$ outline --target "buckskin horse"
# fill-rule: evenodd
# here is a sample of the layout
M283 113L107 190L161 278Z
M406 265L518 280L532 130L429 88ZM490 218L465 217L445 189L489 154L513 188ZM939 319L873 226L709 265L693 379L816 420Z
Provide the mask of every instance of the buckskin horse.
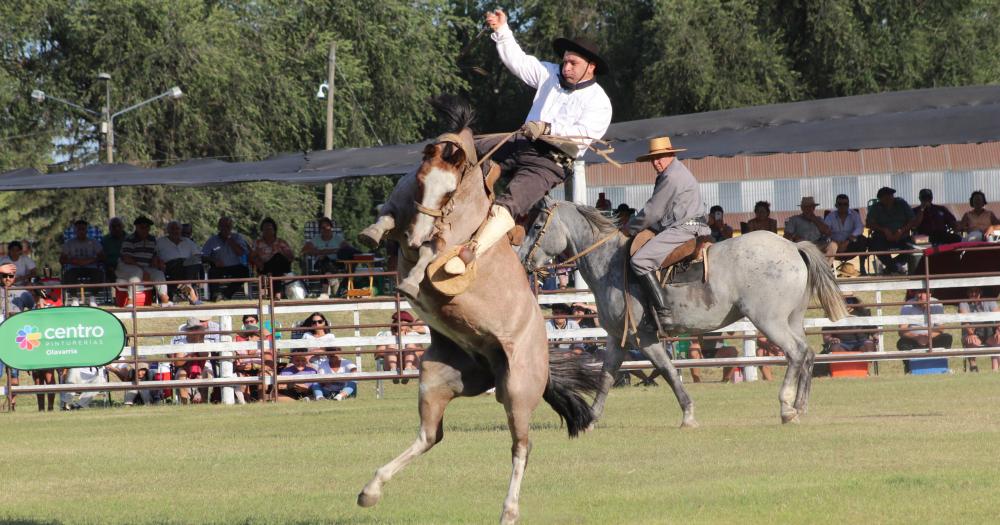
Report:
M699 279L666 287L674 325L662 327L671 334L700 334L725 326L745 317L784 351L788 365L779 393L781 419L783 423L796 422L806 410L810 391L814 355L805 338L803 318L814 293L828 318L836 322L848 314L829 264L821 252L810 242L795 243L768 232L754 232L712 245L706 255L707 283ZM629 329L626 312L635 313L637 346L668 381L683 411L682 426L696 426L692 403L657 333L655 322L644 315L644 294L638 282L627 275L628 238L618 233L618 226L592 207L547 199L539 205L539 212L527 231L518 253L529 271L539 268L558 254L582 255L578 261L578 269L594 293L601 325L608 333L602 383L592 407L595 421L601 417L608 392L624 358L621 344L624 332Z
M593 416L584 394L597 390L600 371L572 355L554 354L550 356L543 317L519 260L509 243L498 243L476 260L463 277L467 290L456 295L444 294L426 279L421 280L418 295L409 297L412 307L431 328L431 341L420 364L419 412L421 421L417 439L407 450L379 469L357 498L359 506L374 506L381 498L383 485L415 458L443 440L443 413L448 403L457 396L476 396L495 386L497 400L504 406L512 439L512 472L500 519L501 523L513 523L519 518L519 493L530 449L529 425L534 408L544 398L565 422L571 438L589 426ZM369 243L380 241L383 233L400 243L399 274L408 274L431 245L435 255L469 240L484 218L491 203L481 170L477 166L470 128L471 112L467 105L455 104L442 108L457 132L444 135L424 149L421 168L401 180L390 197L391 220L384 217L366 230Z

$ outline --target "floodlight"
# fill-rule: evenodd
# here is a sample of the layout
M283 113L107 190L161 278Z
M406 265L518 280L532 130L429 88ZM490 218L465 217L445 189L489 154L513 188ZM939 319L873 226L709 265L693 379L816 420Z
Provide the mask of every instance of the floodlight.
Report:
M330 86L325 82L320 85L316 94L316 99L325 99Z

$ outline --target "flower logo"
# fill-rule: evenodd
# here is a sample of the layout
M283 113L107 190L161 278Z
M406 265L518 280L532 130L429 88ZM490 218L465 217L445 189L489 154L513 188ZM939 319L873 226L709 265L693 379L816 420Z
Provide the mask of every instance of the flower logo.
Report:
M29 325L27 325L18 331L16 341L20 348L20 349L30 351L36 348L40 345L41 335L37 328Z

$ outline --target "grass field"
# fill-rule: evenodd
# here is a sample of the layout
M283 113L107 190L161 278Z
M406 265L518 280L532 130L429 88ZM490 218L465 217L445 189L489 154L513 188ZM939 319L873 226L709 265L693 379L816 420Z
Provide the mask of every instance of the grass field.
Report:
M702 428L679 431L679 409L666 387L627 387L613 390L604 422L595 431L571 442L548 406L541 406L535 416L534 447L521 497L523 523L996 523L995 502L1000 480L1000 374L959 374L931 377L884 376L862 380L815 380L810 413L795 427L778 424L777 383L689 384ZM3 446L0 522L31 524L82 523L492 523L497 518L509 474L509 440L501 407L489 396L454 401L445 418L445 441L387 484L385 499L374 509L357 508L354 497L375 469L410 444L416 429L415 384L387 387L387 399L375 400L367 383L359 400L275 405L134 407L42 414L27 410L0 415L0 442Z

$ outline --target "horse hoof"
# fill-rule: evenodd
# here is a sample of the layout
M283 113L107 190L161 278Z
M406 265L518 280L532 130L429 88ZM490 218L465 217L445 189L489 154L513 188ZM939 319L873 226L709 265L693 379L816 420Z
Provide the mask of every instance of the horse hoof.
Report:
M377 249L381 241L383 233L380 229L370 226L364 229L358 236L358 241L370 249Z
M374 493L369 493L367 488L358 494L357 503L359 506L367 508L375 505L379 502L380 498L380 494Z
M798 412L790 414L782 414L781 418L783 424L790 424L788 423L797 424L800 422Z
M399 292L413 299L417 298L419 294L419 286L409 282L405 282L400 283L397 288Z
M700 426L700 425L696 420L692 419L691 420L687 420L683 421L682 422L680 426L681 429L688 428L692 429L701 427Z
M595 430L596 428L596 422L593 422L583 429L584 434L585 433L589 433Z

